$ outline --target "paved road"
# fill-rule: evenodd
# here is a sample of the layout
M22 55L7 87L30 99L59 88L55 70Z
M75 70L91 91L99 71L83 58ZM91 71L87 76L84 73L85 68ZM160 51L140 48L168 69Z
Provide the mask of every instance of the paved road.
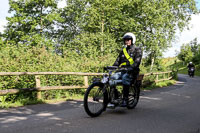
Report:
M101 117L93 118L88 117L84 111L82 101L70 101L61 103L53 104L49 104L33 105L24 107L16 108L5 110L0 110L0 133L200 133L200 77L191 78L186 75L179 75L179 82L175 85L169 87L159 88L152 91L146 92L148 91L143 92L138 105L135 110L129 110L125 108L109 109L100 116Z

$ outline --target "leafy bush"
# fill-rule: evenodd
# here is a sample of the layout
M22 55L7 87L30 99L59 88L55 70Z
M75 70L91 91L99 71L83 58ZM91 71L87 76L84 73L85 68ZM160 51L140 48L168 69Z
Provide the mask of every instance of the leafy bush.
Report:
M20 45L16 46L8 45L0 48L0 68L1 72L98 72L103 72L103 67L113 64L116 57L113 56L113 54L109 54L102 56L102 55L92 58L88 58L84 56L77 56L74 52L69 56L64 55L62 56L58 55L49 50L43 47L36 47L22 46ZM36 84L35 81L35 77L31 75L25 75L21 76L0 76L0 89L28 88L34 88ZM83 76L73 76L67 75L69 76L57 75L43 75L45 76L40 76L41 80L41 86L53 86L74 85L83 85ZM13 102L17 101L21 99L35 100L36 94L35 92L26 92L20 93L13 95L1 96L0 102L6 101ZM69 91L61 90L56 90L54 91L44 91L43 93L44 98L56 98L60 94L66 95ZM77 90L72 92L78 92Z
M89 72L100 73L104 72L103 67L105 66L109 66L113 64L117 56L117 51L113 52L109 52L109 49L103 49L106 51L102 54L100 54L98 49L96 52L93 46L91 49L96 56L86 56L91 54L84 53L82 56L76 51L70 48L63 51L62 55L58 55L50 49L47 50L45 47L34 47L18 45L18 46L9 45L1 47L0 52L0 68L1 72ZM36 83L35 82L35 75L25 75L21 76L0 76L0 89L29 88L35 88ZM83 85L83 76L59 75L41 75L40 78L41 82L41 86L58 86L79 85ZM0 96L0 102L5 102L26 104L30 103L37 101L36 96L36 92L23 92L16 94L12 95ZM42 91L42 95L43 99L48 99L46 100L61 98L67 98L75 95L76 94L84 94L84 90L78 89L72 90L62 90ZM142 62L140 67L141 69L141 73L147 73L148 71L146 68L145 63ZM91 82L92 77L89 77L89 82Z

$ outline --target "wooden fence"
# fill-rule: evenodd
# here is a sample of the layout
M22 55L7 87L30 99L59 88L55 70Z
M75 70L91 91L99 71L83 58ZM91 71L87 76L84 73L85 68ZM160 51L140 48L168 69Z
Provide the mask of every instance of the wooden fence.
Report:
M156 83L161 81L168 80L172 79L172 75L169 74L173 72L171 71L167 71L169 72L160 72L150 73L144 74L145 77L153 75L156 75L156 80L153 81L156 82ZM162 79L159 79L159 75L162 75L163 76ZM167 75L166 76L166 74L167 74Z
M88 88L89 84L88 83L88 76L103 76L104 73L92 73L74 72L0 72L0 76L12 76L29 75L33 75L35 76L36 86L35 88L28 88L12 89L0 90L0 97L1 95L14 94L20 92L21 90L26 91L37 91L37 98L40 99L41 99L41 91L47 90L51 90L68 89L77 89L86 88L84 89ZM81 85L75 86L41 86L40 79L40 75L70 75L83 76L83 81L84 85L80 86ZM137 80L141 80L142 81L144 77L147 77L152 75L156 75L156 79L155 82L163 81L165 80L169 80L173 77L169 74L173 72L171 71L168 72L160 72L154 73L140 74ZM162 79L159 79L159 75L164 75ZM166 75L167 73L167 77Z

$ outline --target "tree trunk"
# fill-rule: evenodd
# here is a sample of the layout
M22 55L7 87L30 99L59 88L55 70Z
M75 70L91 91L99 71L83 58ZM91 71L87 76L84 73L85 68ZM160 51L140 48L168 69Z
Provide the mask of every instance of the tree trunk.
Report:
M104 40L102 36L101 47L101 52L105 51L104 50ZM103 37L104 29L104 19L102 19L102 24L101 31ZM102 14L103 18L104 16L104 11Z
M151 66L150 71L151 73L153 68L154 62L154 57L152 57Z
M43 34L43 22L42 18L43 10L43 6L41 6L40 13L40 23L41 29L40 30L40 34Z

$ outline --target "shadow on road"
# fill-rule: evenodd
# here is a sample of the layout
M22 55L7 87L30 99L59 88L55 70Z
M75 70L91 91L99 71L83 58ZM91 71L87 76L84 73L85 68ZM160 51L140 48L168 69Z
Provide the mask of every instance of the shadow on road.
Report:
M11 127L17 124L24 123L30 123L34 125L33 123L42 122L40 121L46 122L44 121L49 121L51 120L53 124L54 122L58 124L57 122L64 119L62 117L63 114L60 115L60 114L56 112L62 111L61 112L66 110L66 116L69 115L73 114L73 110L75 110L75 108L79 108L83 106L83 102L81 101L65 101L65 102L53 104L44 104L30 105L22 107L13 108L5 109L0 109L0 132L2 133L2 130L5 129L9 130L9 127ZM65 124L69 123L67 122L63 123Z
M83 108L83 101L67 101L59 103L51 104L44 104L30 105L22 107L6 109L0 109L0 133L4 133L16 131L22 133L32 132L56 132L61 128L63 132L72 132L72 129L84 133L84 130L92 128L89 126L94 124L94 127L100 128L99 132L104 129L101 127L103 124L104 127L110 124L112 128L112 122L116 122L116 127L120 126L122 121L126 121L125 118L130 120L133 124L138 124L138 120L140 122L143 128L143 122L148 122L145 124L151 124L152 120L156 119L157 121L156 125L162 123L164 124L159 128L162 129L168 123L173 123L175 117L176 122L180 123L185 120L189 120L188 111L184 113L183 110L187 110L182 106L184 105L192 99L183 97L185 93L180 95L172 95L170 94L177 94L177 92L172 90L181 89L186 84L187 80L183 76L179 76L179 80L176 84L169 87L165 87L156 89L149 92L144 92L138 105L135 110L129 110L125 108L107 109L100 117L94 118L89 117L85 112ZM176 103L178 102L183 104L171 104L170 101L175 99ZM164 93L171 90L173 91L169 93ZM81 129L81 125L86 126ZM194 113L189 113L190 114L196 114ZM192 110L193 112L196 110ZM181 102L184 101L184 103Z

